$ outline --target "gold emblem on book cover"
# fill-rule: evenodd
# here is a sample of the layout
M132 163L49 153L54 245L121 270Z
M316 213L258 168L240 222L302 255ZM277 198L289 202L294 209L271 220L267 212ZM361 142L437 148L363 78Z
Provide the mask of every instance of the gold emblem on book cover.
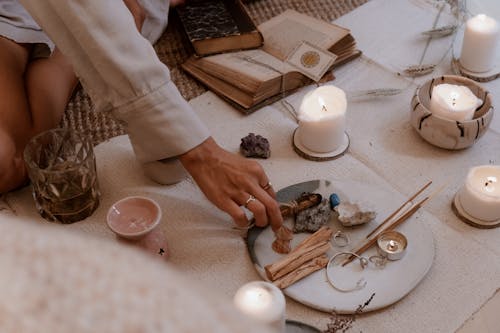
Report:
M320 55L318 52L314 51L307 51L302 55L300 60L302 65L307 68L311 68L314 67L319 64L320 60Z

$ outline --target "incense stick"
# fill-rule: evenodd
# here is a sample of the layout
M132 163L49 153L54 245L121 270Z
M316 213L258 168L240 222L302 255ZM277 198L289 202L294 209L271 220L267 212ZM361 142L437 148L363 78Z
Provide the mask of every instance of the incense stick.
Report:
M413 195L405 202L395 211L391 214L380 224L365 237L367 239L381 228L386 224L395 216L406 206L411 202L429 186L433 183L430 181L426 184Z
M406 220L429 200L429 197L426 197L414 205L406 212L400 217L391 223L385 230L391 230ZM378 234L374 237L369 239L360 247L354 252L356 255L360 255L373 245L377 240L377 238L380 233L376 233ZM356 258L356 256L352 255L341 265L345 266Z

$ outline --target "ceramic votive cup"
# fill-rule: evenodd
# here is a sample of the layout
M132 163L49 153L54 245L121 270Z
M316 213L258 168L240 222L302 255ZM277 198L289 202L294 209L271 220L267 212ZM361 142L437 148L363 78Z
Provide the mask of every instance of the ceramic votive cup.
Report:
M443 148L453 150L463 149L471 146L481 138L489 127L493 116L494 110L490 93L484 89L481 85L470 79L459 76L451 75L445 75L428 81L417 88L411 102L411 115L410 120L412 126L423 139L433 145ZM431 94L434 86L445 83L455 85L460 85L468 87L476 97L482 100L482 104L477 107L471 120L466 120L460 121L448 119L440 115L433 113L430 107Z
M160 207L154 200L140 196L131 196L122 199L113 204L108 211L107 218L107 224L111 230L121 237L129 239L138 239L144 236L153 230L160 223L162 214Z

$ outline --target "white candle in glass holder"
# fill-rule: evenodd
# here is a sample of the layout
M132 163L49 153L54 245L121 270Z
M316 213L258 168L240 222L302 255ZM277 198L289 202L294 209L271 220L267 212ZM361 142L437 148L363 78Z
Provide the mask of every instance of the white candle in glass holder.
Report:
M460 62L463 67L470 71L480 73L490 71L498 60L496 56L497 52L497 48L499 31L499 27L496 20L483 14L480 14L468 20L465 27L462 49L460 57Z
M500 220L500 166L488 165L472 167L467 174L465 183L458 193L460 203L464 211L469 215L479 220L489 222Z
M298 136L301 143L308 149L314 152L323 153L331 152L338 148L343 142L345 136L347 99L344 91L334 86L322 86L306 94L303 99L298 114L299 123Z
M477 98L468 87L464 86L448 84L440 84L433 87L431 96L429 109L433 114L438 115L444 118L457 121L471 120L477 107L482 104L482 100Z
M272 328L277 333L284 333L286 328L285 321L285 312L286 304L284 296L281 290L274 285L264 281L255 281L243 285L236 293L234 297L234 305L244 314L263 324L265 324Z

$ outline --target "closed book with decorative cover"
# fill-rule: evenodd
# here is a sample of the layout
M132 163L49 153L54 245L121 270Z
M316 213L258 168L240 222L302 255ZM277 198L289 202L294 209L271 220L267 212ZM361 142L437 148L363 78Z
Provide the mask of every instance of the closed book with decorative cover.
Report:
M263 37L250 17L241 1L237 0L190 0L184 5L176 8L180 20L188 38L193 46L195 53L199 56L203 56L231 51L258 48L263 44Z

